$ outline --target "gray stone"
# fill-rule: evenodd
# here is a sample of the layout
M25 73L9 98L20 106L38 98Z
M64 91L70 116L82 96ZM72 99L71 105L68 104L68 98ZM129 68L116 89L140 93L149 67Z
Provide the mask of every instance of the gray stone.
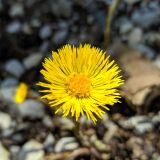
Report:
M155 115L152 119L152 123L156 125L156 124L160 124L160 115Z
M133 24L131 22L127 21L127 22L121 24L120 28L120 32L121 34L125 34L129 32L133 29Z
M141 1L139 0L123 0L128 4L133 4L136 3Z
M61 118L59 117L56 119L58 124L62 127L63 130L72 130L75 126L74 122L70 119L66 118Z
M16 87L11 87L7 88L8 87L4 88L1 88L0 91L0 99L1 99L8 102L14 102L15 93L16 91Z
M132 117L126 120L120 120L119 123L122 127L128 129L132 129L138 125L139 123L143 123L149 121L148 117L146 116L136 116Z
M18 82L18 80L14 78L7 78L3 80L1 84L1 88L8 88L17 86Z
M64 29L62 30L60 30L55 33L52 39L53 43L58 44L64 43L65 40L68 34L68 31Z
M42 160L44 157L43 145L40 143L34 140L31 140L27 142L23 145L21 152L20 150L19 159L20 160Z
M23 60L23 62L24 66L28 69L30 69L38 65L42 59L43 57L44 56L40 53L34 53L30 55Z
M145 54L148 58L152 59L155 58L156 54L156 52L154 50L143 44L138 44L135 46L133 47L137 49L140 51Z
M32 27L40 27L41 25L41 21L38 19L35 18L30 21L32 22L30 22Z
M151 131L153 128L153 127L152 123L148 122L144 122L146 123L140 123L136 125L134 130L136 134L137 133L138 135L142 135L146 133Z
M20 150L20 146L14 145L10 147L10 152L12 156L13 160L17 160L18 159L18 155Z
M52 2L52 8L51 6L53 14L59 17L60 16L66 17L67 18L71 16L72 10L72 1L68 0L54 0L54 2Z
M141 29L139 28L134 28L129 35L129 38L128 36L129 39L128 38L129 43L129 44L134 46L141 42L142 40L143 33Z
M43 119L43 121L42 121L44 125L48 128L52 128L53 126L53 122L49 116L45 116Z
M49 133L45 140L43 144L45 149L49 152L53 152L54 150L53 145L54 147L55 141L55 140L54 136L50 133L50 135Z
M5 65L5 70L11 74L17 77L18 78L20 78L25 71L24 67L19 61L15 59L10 59L12 60L7 61Z
M5 149L1 143L0 144L0 160L10 160L10 156L9 152Z
M157 46L160 42L160 33L158 32L149 32L148 34L147 32L144 36L144 41L148 44L152 44L150 45L156 44Z
M43 118L44 115L45 117L44 105L41 103L35 100L29 99L24 102L24 103L17 105L19 111L21 116L24 117L26 117L34 119L39 118Z
M11 127L12 121L10 116L9 115L9 114L2 112L0 112L0 129L4 130L5 129L9 129L7 128Z
M12 34L17 33L21 31L21 27L22 27L20 22L18 21L14 21L10 23L9 23L6 28L6 30L7 32Z
M42 27L39 32L39 36L43 39L46 39L50 37L52 33L52 29L50 25L46 25Z
M145 28L145 29L150 27L154 24L158 24L160 21L160 17L159 19L160 15L160 10L158 9L152 9L152 11L148 8L149 9L142 10L138 10L133 13L131 18L133 22L137 24L143 28Z
M78 142L77 145L75 144L76 142L74 137L64 137L62 138L56 143L55 148L55 152L61 152L66 150L70 150L71 149L72 150L77 148L78 146Z
M22 16L24 15L24 9L22 3L16 3L12 5L11 6L9 13L11 17Z

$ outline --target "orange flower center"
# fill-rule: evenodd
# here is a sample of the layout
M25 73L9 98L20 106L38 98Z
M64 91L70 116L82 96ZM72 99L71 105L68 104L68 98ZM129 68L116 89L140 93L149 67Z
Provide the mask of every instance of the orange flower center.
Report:
M84 74L80 73L75 73L71 74L68 78L67 85L67 89L69 94L80 98L88 97L90 95L91 85L91 81L89 77L88 79L88 76Z

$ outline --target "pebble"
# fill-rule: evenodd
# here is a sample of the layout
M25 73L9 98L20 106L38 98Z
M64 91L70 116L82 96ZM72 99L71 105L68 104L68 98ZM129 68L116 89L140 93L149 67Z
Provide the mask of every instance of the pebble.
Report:
M24 66L28 69L30 69L37 66L39 64L40 64L41 59L42 61L43 55L40 53L34 53L30 55L23 60L23 62Z
M0 160L10 160L10 156L9 152L5 149L1 143L0 141Z
M146 116L135 116L133 117L132 117L126 120L120 120L119 123L123 128L128 129L132 129L133 128L140 123L149 121L148 117Z
M55 152L60 152L68 150L73 150L77 148L79 147L77 146L79 146L77 142L76 142L74 137L64 137L62 138L56 143L55 148Z
M146 123L140 123L135 126L134 131L136 134L141 135L146 134L144 133L150 132L153 128L153 124L149 122L144 122Z
M0 91L0 99L1 99L8 102L14 102L15 92L16 91L16 87L8 87L10 88L4 87L6 88L1 88Z
M68 34L68 31L64 29L62 30L60 30L55 33L52 39L53 43L54 43L58 45L59 44L64 43L65 40Z
M19 111L21 116L24 118L27 117L33 119L39 118L43 118L44 115L45 117L44 105L41 103L35 100L33 100L29 99L24 102L24 103L17 105Z
M17 160L18 159L18 155L20 150L20 146L14 145L10 147L10 152L12 156L11 156L13 160Z
M128 37L129 39L128 40L129 44L134 46L135 45L136 45L142 41L143 32L142 31L140 28L134 28L130 33Z
M155 115L152 119L152 123L156 125L156 124L160 124L160 115Z
M10 23L6 26L6 30L8 33L13 34L17 33L21 31L21 27L22 27L20 22L16 20L17 21L14 21Z
M70 119L66 118L59 118L58 116L57 121L59 125L61 125L63 130L72 130L75 126L74 122Z
M140 2L140 0L124 0L127 4L131 5L135 3Z
M9 77L7 78L6 78L2 81L0 86L2 87L0 88L8 88L17 86L18 82L19 81L15 78Z
M152 11L150 11L149 7L148 9L142 10L138 10L133 13L131 18L134 23L139 25L141 27L145 29L149 28L150 27L155 24L159 24L160 20L160 14L159 9L152 9Z
M12 5L11 6L9 13L11 17L22 16L24 15L24 9L22 3L16 3Z
M39 36L42 38L40 39L46 39L50 37L52 33L52 29L50 25L45 25L42 27L41 28L39 32Z
M53 152L54 150L53 146L55 143L56 142L54 137L53 134L49 133L45 140L43 144L44 148L49 152Z
M0 112L0 129L5 130L3 129L7 129L11 126L12 122L11 117L10 118L9 114L2 112Z
M8 61L7 61L5 65L5 70L9 73L13 75L18 78L20 78L25 71L25 69L23 65L17 60L16 59L12 59Z
M62 16L66 18L70 17L72 13L72 8L73 10L72 5L72 1L68 0L54 0L54 2L52 4L52 10L53 14L57 16L57 17Z
M23 146L20 152L19 156L19 160L42 160L44 157L43 145L40 143L34 140L29 140L31 141L26 142Z
M148 58L152 59L155 58L156 54L156 52L154 50L147 46L143 44L137 44L134 48L138 49L140 51L145 54Z
M129 32L133 29L133 24L131 22L127 21L123 23L122 23L120 27L120 34L125 34Z

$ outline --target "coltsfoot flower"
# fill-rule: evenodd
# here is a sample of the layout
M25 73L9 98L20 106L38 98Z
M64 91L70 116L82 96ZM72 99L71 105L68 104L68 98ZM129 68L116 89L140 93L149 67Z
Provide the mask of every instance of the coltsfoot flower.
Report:
M19 104L24 102L26 99L28 92L28 88L27 84L23 83L20 83L17 88L15 96L15 102Z
M66 45L60 49L56 52L52 51L52 58L46 58L43 64L44 69L41 70L41 74L45 77L46 82L40 82L36 85L46 88L40 91L45 93L45 95L41 97L48 100L51 107L56 107L56 112L63 111L63 117L70 116L75 117L77 122L80 116L86 114L87 118L92 120L95 124L98 118L102 118L105 113L105 109L108 110L110 109L105 105L112 105L117 102L119 102L120 94L116 88L123 84L122 76L119 75L120 71L118 66L113 61L109 62L109 56L106 56L106 53L98 48L92 47L86 44L87 45L76 47L70 45Z

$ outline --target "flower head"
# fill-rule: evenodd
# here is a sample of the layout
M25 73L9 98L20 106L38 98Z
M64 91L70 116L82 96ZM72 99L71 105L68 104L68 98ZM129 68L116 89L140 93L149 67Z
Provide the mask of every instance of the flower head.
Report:
M81 45L77 48L73 46L69 45L65 45L64 47L58 50L58 52L52 52L52 58L46 58L43 64L44 69L41 70L41 74L45 77L46 82L39 82L38 85L46 89L40 91L46 93L42 98L47 98L51 107L56 107L56 113L62 110L64 117L69 116L74 116L77 122L80 116L86 114L88 119L92 119L94 123L96 122L98 117L101 119L105 112L104 110L110 110L106 105L112 105L119 101L120 95L117 89L123 82L122 78L119 74L120 71L118 66L113 61L109 62L109 56L106 57L106 53L98 48L92 47L89 45Z
M26 99L28 92L28 88L27 84L23 83L20 83L18 87L17 88L15 96L15 102L19 104L24 102Z

